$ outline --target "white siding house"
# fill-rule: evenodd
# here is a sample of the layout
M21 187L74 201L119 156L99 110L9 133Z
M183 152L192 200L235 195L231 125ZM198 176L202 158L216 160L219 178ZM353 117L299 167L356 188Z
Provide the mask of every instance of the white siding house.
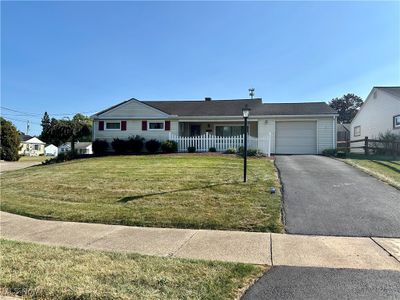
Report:
M214 137L232 137L242 134L244 130L242 112L242 108L248 106L251 110L249 120L249 135L255 139L263 140L269 139L271 152L279 154L318 154L328 148L336 148L336 121L337 113L324 102L292 103L263 103L261 99L215 100L207 98L203 101L140 101L136 99L131 99L115 105L92 116L93 122L93 140L105 140L110 143L116 138L123 139L138 135L147 139L168 140L171 136L188 137L210 135Z
M45 143L36 137L34 137L27 135L23 135L23 134L19 136L21 141L20 144L20 149L18 153L21 155L30 156L35 156L44 155L44 153Z
M74 146L75 146L75 151L79 154L93 154L92 147L92 143L90 142L76 142ZM58 153L66 153L70 151L71 151L71 144L70 142L62 144L58 148Z
M350 134L351 140L357 140L366 137L371 138L369 139L377 138L380 133L384 133L388 131L400 134L400 87L374 87L371 91L357 114L351 123L351 127Z
M58 154L58 147L54 146L56 145L51 144L45 147L45 156L57 156Z

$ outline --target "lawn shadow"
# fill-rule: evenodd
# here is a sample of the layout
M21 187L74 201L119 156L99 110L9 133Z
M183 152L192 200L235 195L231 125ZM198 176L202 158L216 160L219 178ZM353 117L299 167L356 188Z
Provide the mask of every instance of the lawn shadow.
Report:
M233 181L235 182L229 182L214 184L210 184L202 186L189 188L173 190L169 191L153 193L146 194L134 196L130 196L124 197L118 200L117 202L120 203L128 203L128 202L136 200L146 198L144 197L149 197L158 195L162 195L187 191L199 190L204 189L215 187L217 186L230 185L238 184L240 182L236 181Z
M385 167L395 172L400 173L400 170L398 168L391 166L388 165L379 161L373 160L370 161Z

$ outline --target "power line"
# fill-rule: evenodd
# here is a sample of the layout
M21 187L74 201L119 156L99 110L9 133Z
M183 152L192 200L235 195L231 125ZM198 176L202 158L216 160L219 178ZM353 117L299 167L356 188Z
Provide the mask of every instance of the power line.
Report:
M9 108L2 106L1 105L1 109L4 109L13 112L23 114L27 116L42 116L42 114L27 112L25 112ZM49 115L54 116L62 116L75 115L76 113L89 114L95 113L97 111L86 111L84 112L66 113L48 113Z
M31 124L40 125L42 124L39 123L29 121L31 120L26 119L22 120L24 119L18 119L7 117L4 118L7 120L12 120L14 122L21 122L26 123L28 120Z

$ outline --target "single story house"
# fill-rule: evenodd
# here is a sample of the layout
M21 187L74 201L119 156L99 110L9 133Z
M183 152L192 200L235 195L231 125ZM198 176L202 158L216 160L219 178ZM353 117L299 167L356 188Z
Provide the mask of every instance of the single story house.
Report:
M18 153L21 155L30 156L35 156L44 155L44 153L45 143L36 137L33 137L29 135L21 134L20 135L20 148Z
M93 120L93 140L99 139L111 142L114 138L126 139L136 134L147 139L157 139L161 141L169 139L171 136L188 137L207 135L218 137L231 137L239 135L244 133L242 110L246 106L251 109L249 119L249 135L257 139L270 139L270 149L272 153L281 154L317 154L328 148L336 148L336 134L337 112L331 108L324 102L290 103L263 103L261 98L230 100L215 100L208 98L198 101L141 101L133 98L110 107L91 116Z
M391 132L400 134L400 86L395 86L393 87L373 87L365 101L351 123L351 140L358 140L367 137L371 139L378 137L380 133Z
M45 156L57 156L58 154L58 147L52 144L51 144L45 147Z
M93 154L92 147L92 143L90 142L81 142L77 141L79 142L75 142L75 152L76 150L78 154ZM63 144L58 147L58 153L65 153L71 151L71 143L69 142Z

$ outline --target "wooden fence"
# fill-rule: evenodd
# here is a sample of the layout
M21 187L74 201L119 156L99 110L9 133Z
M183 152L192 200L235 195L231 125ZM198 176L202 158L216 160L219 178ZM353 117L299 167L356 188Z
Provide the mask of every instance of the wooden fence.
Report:
M363 150L364 154L367 155L372 154L372 152L380 153L389 155L396 156L400 155L400 142L393 141L389 141L370 139L366 136L365 138L356 140L346 141L337 141L338 147L337 145L338 150L343 150L350 151L353 149L359 149ZM354 143L358 144L353 146Z
M197 152L207 152L211 147L215 148L217 152L222 152L228 149L233 148L237 150L244 145L244 134L242 135L225 137L212 135L206 132L204 135L188 137L175 135L169 132L169 139L177 142L178 146L178 152L187 152L188 147L195 147ZM265 154L270 156L271 150L271 132L267 137L263 138L248 136L248 149L256 149Z

